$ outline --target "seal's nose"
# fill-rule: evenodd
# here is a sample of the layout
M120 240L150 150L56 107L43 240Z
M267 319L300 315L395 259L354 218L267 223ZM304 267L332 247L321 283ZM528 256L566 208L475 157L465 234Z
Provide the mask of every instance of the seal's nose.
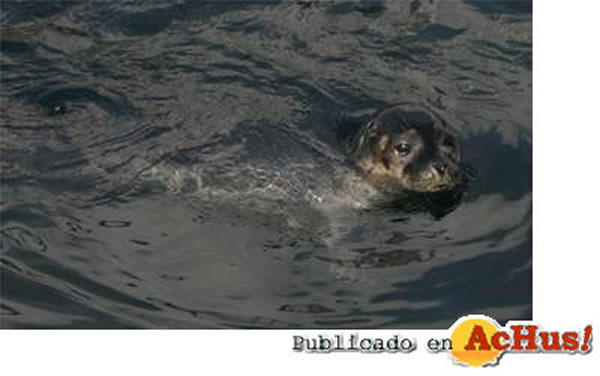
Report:
M445 163L435 163L432 166L433 168L438 174L442 175L447 171L448 167Z

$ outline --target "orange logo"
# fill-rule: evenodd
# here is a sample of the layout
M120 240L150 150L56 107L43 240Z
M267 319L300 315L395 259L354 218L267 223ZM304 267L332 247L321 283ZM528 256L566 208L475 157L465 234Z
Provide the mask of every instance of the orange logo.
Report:
M526 323L512 322L505 327L500 326L494 319L481 315L470 315L457 320L450 329L452 348L449 353L456 363L476 367L496 364L504 352L573 352L588 353L591 349L591 339L592 329L591 325L586 326L582 335L574 331L560 332L556 331L550 332L540 330L538 326L530 322Z

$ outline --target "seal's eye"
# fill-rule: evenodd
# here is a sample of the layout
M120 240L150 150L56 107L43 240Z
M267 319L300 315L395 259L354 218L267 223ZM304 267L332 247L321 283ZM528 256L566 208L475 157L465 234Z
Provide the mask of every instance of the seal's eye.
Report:
M405 156L409 154L412 148L412 147L410 144L406 143L401 143L397 145L396 145L395 149L398 154L402 156Z

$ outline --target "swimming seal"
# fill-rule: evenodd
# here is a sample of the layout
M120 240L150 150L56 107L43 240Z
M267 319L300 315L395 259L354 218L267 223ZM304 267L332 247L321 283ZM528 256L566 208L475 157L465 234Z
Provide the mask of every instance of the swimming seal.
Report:
M374 187L384 192L414 191L419 192L437 192L450 189L457 183L460 163L460 152L455 131L439 116L422 105L409 103L403 103L386 108L379 112L353 136L348 139L347 150L358 169Z

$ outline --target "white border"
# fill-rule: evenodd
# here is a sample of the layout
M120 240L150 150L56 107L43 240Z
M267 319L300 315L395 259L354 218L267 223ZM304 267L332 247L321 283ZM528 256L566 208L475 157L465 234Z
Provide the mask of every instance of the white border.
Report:
M600 82L600 62L597 45L600 8L594 1L537 0L534 5L534 252L534 319L539 325L564 330L581 330L600 316L597 297L598 239L600 177ZM587 355L549 354L505 354L496 368L470 369L454 366L446 354L430 354L422 348L430 336L448 336L447 331L360 331L362 336L401 334L419 339L419 349L409 354L308 354L292 352L292 335L305 333L335 335L340 331L236 331L232 330L172 331L9 331L0 331L0 366L3 374L131 375L144 374L198 375L204 373L247 373L299 375L400 374L410 371L440 371L446 374L461 374L465 372L508 373L551 369L557 374L598 369L598 350ZM348 335L353 331L341 331Z

